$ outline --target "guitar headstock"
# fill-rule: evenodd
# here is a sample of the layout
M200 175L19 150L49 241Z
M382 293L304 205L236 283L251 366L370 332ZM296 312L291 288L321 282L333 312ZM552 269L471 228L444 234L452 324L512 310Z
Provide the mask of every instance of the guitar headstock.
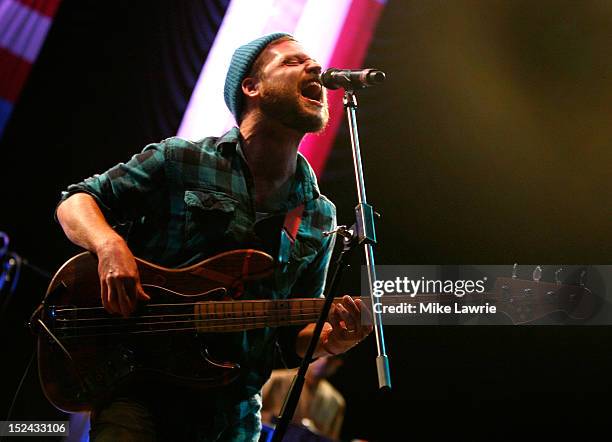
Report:
M591 291L582 284L576 285L565 284L558 281L554 282L545 282L540 280L541 270L538 272L539 265L534 272L534 280L518 279L515 274L511 277L500 277L496 279L494 295L497 304L503 312L509 316L515 324L527 323L544 317L555 312L562 312L570 318L578 320L589 319L596 311L596 300Z

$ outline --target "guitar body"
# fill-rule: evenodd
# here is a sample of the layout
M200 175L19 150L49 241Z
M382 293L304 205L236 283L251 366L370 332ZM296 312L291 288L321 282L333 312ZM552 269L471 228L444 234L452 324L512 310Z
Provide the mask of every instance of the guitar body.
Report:
M265 277L273 272L273 259L265 253L253 250L237 250L221 254L184 269L168 269L137 259L142 285L152 301L141 305L129 319L109 314L101 308L100 291L96 257L88 252L72 257L54 276L43 302L33 317L32 325L38 325L38 360L40 381L46 396L53 405L66 412L84 411L105 400L128 383L143 382L163 382L204 389L226 385L238 377L240 366L230 362L215 362L208 356L204 340L193 326L198 319L197 308L198 302L219 300L240 292L244 282Z

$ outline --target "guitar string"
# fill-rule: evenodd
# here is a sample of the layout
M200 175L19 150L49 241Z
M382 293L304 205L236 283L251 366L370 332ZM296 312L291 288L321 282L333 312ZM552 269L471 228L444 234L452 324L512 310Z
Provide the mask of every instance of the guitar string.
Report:
M136 330L116 331L100 333L82 334L67 335L67 336L62 335L62 329L58 329L54 330L62 340L78 338L81 339L89 337L134 334L159 333L181 331L196 331L200 330L204 332L226 331L233 326L236 330L234 331L245 331L254 328L260 328L270 326L270 323L266 321L261 321L262 318L257 318L258 320L251 323L243 324L220 324L203 327L194 326L190 327L174 327L162 329L148 330ZM304 315L296 326L303 322L306 323L316 320L318 316L312 315L313 316Z
M278 301L262 301L262 304L271 302L275 303L274 308L246 308L237 309L233 308L226 312L225 308L218 309L219 306L226 306L249 305L234 301L197 303L191 304L166 304L163 306L170 306L180 308L189 308L188 313L171 313L152 315L147 314L126 318L118 316L86 318L70 318L58 317L58 315L68 311L77 313L81 308L71 309L59 309L55 310L54 321L61 321L64 323L72 321L97 321L101 320L124 321L154 318L161 318L181 316L208 315L230 314L241 315L248 318L259 313L290 313L295 310L302 312L320 312L322 305L299 307L295 307L298 303L292 303L287 307L278 306L285 301ZM323 299L306 299L302 302L314 301L310 303L322 304ZM93 309L100 310L109 315L103 307L96 307L92 308L86 308L83 310L89 310ZM200 311L196 313L191 307L200 306ZM209 311L208 306L216 306ZM149 305L148 308L160 305Z
M104 320L120 322L121 321L128 321L132 320L176 317L187 317L200 314L192 311L188 313L155 315L139 315L127 318L116 316L103 317L79 318L71 318L55 317L53 320L57 322L65 323L69 322L88 321L97 321ZM293 310L281 309L266 309L265 312L262 311L258 312L254 310L235 311L225 312L214 312L202 311L200 315L207 315L211 316L225 314L243 315L245 317L255 316L253 314L259 314L268 312L290 312ZM308 311L315 312L321 310L316 308L300 308L300 312Z
M239 331L269 326L278 326L283 324L274 323L280 319L277 315L258 315L260 316L198 319L192 319L185 321L165 321L153 323L149 322L141 323L127 323L120 325L126 328L145 327L151 327L157 325L164 325L168 327L172 324L178 325L170 328L150 330L123 330L116 332L111 332L95 333L87 335L79 334L66 336L62 336L63 339L93 337L98 336L106 336L120 334L131 334L154 333L178 331L199 331L206 332L227 331L232 329ZM94 331L104 327L112 327L117 328L116 324L99 324L92 326L78 326L54 328L57 333L76 331L83 331L83 329L91 329L87 331ZM309 313L288 315L290 322L307 323L316 320L318 317L319 310ZM180 327L180 322L192 323L196 326L188 327ZM209 323L201 327L197 325L202 322ZM212 322L221 322L219 325Z
M206 318L197 319L196 316L190 319L169 321L149 322L151 321L141 322L126 322L122 324L105 324L83 325L64 325L65 323L58 327L53 328L54 331L76 330L109 327L126 327L149 326L153 326L157 324L161 324L168 325L176 323L197 323L206 322L210 323L219 322L224 322L220 325L233 322L247 324L253 320L266 319L272 319L277 320L282 316L276 315L265 315L260 315L240 317ZM313 311L308 313L287 314L283 316L289 321L294 320L300 320L304 317L316 316L320 311Z
M138 316L130 318L113 317L103 318L84 318L66 319L60 318L56 320L61 322L61 326L54 327L54 331L63 331L83 329L91 329L107 327L126 327L153 326L161 324L168 325L176 323L196 323L207 322L210 324L216 322L221 322L220 326L231 325L229 326L237 325L232 323L246 323L250 321L261 319L278 319L281 315L291 320L299 320L303 317L312 315L316 316L321 310L317 308L304 308L297 312L293 312L286 309L272 309L267 311L262 314L252 311L232 312L206 312L171 315L176 318L183 317L187 319L179 319L168 321L165 320L156 322L150 321L146 319L165 318L169 315L158 315ZM99 321L92 325L80 325L79 321ZM222 317L217 317L221 315L225 315Z
M236 304L241 303L248 304L255 303L259 304L288 302L288 303L311 302L315 302L320 303L324 302L324 298L292 298L294 299L276 300L239 300L217 301L202 301L190 303L168 303L148 304L147 308L156 307L175 307L186 306L205 305ZM54 311L58 312L88 310L104 310L104 307L100 306L92 307L85 307L65 308L63 307ZM336 300L340 300L343 298L333 298ZM356 297L355 299L361 299L361 297Z
M149 330L124 331L105 333L96 333L85 335L81 335L61 336L63 340L77 338L81 339L91 337L95 337L117 335L136 334L161 333L185 331L197 331L205 328L204 332L214 333L216 330L228 332L227 328L235 327L236 331L244 331L255 328L260 328L270 326L268 322L255 321L249 324L219 324L206 327L200 327L196 326L192 327L176 327L163 329ZM299 320L305 322L303 323L311 322L317 319L319 315L311 315L313 316L305 315ZM243 318L227 318L226 320L232 320L241 319ZM189 321L192 322L205 322L208 320L198 320L196 321ZM55 331L58 333L62 331L61 329ZM258 321L263 318L257 317Z
M263 315L255 310L233 310L229 312L213 310L212 312L207 309L203 309L199 312L193 312L177 314L151 315L143 315L130 318L116 317L80 318L55 318L56 321L61 322L62 326L56 329L73 329L77 327L104 327L117 326L117 322L123 322L118 326L130 326L139 325L156 324L156 322L147 321L149 319L163 318L165 319L169 317L179 318L183 317L188 319L180 321L162 321L157 323L169 324L174 322L229 321L234 321L238 322L255 318L272 317L277 317L279 313L291 317L297 317L301 314L308 314L321 312L319 306L315 307L303 307L299 309L299 313L286 308L274 309L265 309ZM80 325L72 326L73 323L84 322L98 321L93 325ZM196 316L204 316L209 316L203 319L196 319ZM236 303L228 302L224 302L225 305L231 304L236 305ZM174 304L174 306L184 306L184 304ZM217 305L220 303L211 303L207 305ZM114 324L105 324L105 322L114 322ZM532 306L543 305L543 304L531 304ZM277 316L270 316L275 313L277 313ZM216 317L214 316L225 315L222 317ZM146 322L136 322L145 320Z
M220 304L251 303L285 302L294 303L309 301L318 302L324 302L324 298L287 298L289 299L266 300L259 299L249 300L240 300L198 301L190 303L164 303L148 304L148 308L155 307L163 307L192 306L200 304ZM449 294L431 293L433 294L417 294L416 296L406 295L385 295L378 299L381 299L389 301L404 302L409 298L412 302L433 301L438 302L443 301L450 302L454 300L458 302L463 300L463 297L449 298ZM492 299L489 293L483 293L479 298L472 301L473 302L488 300L492 302L515 302L528 301L531 305L535 305L529 301L536 295L523 296L514 298L502 299ZM103 306L87 307L67 307L61 306L56 312L94 310L104 310ZM557 294L554 298L547 298L543 304L559 302L559 297ZM570 300L575 299L578 295L571 293L564 296ZM352 297L366 302L371 297L367 296ZM333 302L338 302L343 298L337 297ZM431 299L434 297L439 297L436 299ZM192 295L196 297L201 295Z
M324 302L324 298L292 298L294 299L276 300L240 300L218 301L201 301L190 303L170 303L148 304L146 308L161 307L176 307L202 305L225 305L242 303L247 304L263 304L272 302L277 303L286 302L292 304L303 302L313 302L320 303ZM433 294L429 295L425 294L417 297L409 297L412 302L421 302L426 301L438 302L442 301L451 302L453 301L458 302L463 298L453 298L449 299L445 295ZM98 310L105 310L103 306L89 307L67 307L59 306L62 308L56 308L55 312L72 312ZM406 302L407 296L391 296L387 295L380 298L389 301L393 301ZM352 299L359 299L363 301L369 300L369 297L355 297ZM432 296L445 296L445 298L432 300ZM343 298L334 298L334 302L340 302ZM480 300L475 300L472 302L477 302ZM491 299L491 301L499 301ZM514 300L519 302L522 300ZM550 303L546 301L544 304Z
M215 305L219 306L236 305L241 305L241 302L211 302L207 303L181 304L170 304L163 307L168 308L179 308L183 307L193 310L194 307L199 306L207 306ZM66 309L56 309L54 313L63 313L67 312L69 313L73 312L77 313L81 311L90 311L94 309L98 311L107 311L102 307L97 307L93 308L88 308ZM158 305L147 305L146 309L151 309L151 307L155 307ZM293 306L299 303L288 303ZM322 304L322 302L315 302L318 304ZM277 305L281 302L276 302ZM254 306L257 307L257 305Z
M222 332L235 331L243 331L265 327L275 326L266 321L261 321L262 317L257 317L256 320L250 323L236 324L227 323L204 326L182 327L175 327L163 329L147 330L131 330L99 333L70 335L66 336L60 335L63 340L78 338L80 339L92 337L133 334L163 333L185 331L199 331L213 333L218 331ZM314 321L318 318L318 314L306 315L299 319L297 325ZM240 320L244 318L228 318L219 320L230 321ZM211 320L195 320L190 322L196 323L199 322L208 322ZM61 328L53 330L59 335L64 329ZM72 327L77 330L83 327ZM233 326L234 330L227 330L232 328ZM278 319L276 316L272 318Z
M278 312L292 320L301 320L312 315L315 320L320 310L319 308L311 307L306 307L297 312L285 309L269 309L263 314L259 314L255 311L238 311L230 312L237 316L232 316L225 312L218 311L171 315L174 317L185 317L189 319L184 320L164 321L156 322L146 321L147 319L160 318L166 318L170 315L151 315L139 316L131 318L112 317L104 318L79 318L69 319L59 318L58 321L62 321L62 327L53 327L57 331L67 331L74 330L93 329L107 327L122 327L126 328L131 327L163 325L169 326L170 324L207 322L209 327L199 327L211 329L254 324L258 320L278 320L279 315L269 314ZM68 325L80 321L100 321L96 324L92 325ZM203 315L208 316L200 319L196 318ZM215 322L220 322L223 324L210 324ZM182 306L182 304L175 304L175 306ZM224 317L216 317L214 316L224 315ZM117 324L118 321L122 321L122 324ZM113 324L108 324L108 322L116 322ZM223 304L231 304L231 302L227 302ZM214 302L209 305L215 305ZM144 320L146 322L137 322Z
M197 324L193 327L173 327L164 329L132 331L126 330L113 333L102 333L86 335L82 335L62 336L63 339L71 338L93 336L102 336L115 334L148 333L155 333L171 331L202 330L212 332L216 330L226 330L233 327L239 331L246 329L270 325L269 320L278 321L278 315L257 315L255 316L248 316L216 318L190 319L185 321L173 321L151 322L139 323L129 322L119 325L128 328L161 325L169 326L173 324L179 325L180 322L185 322ZM317 309L311 313L300 313L292 315L284 309L280 311L289 317L289 321L293 320L309 322L318 318L319 309ZM80 326L62 327L54 328L56 332L60 333L66 331L70 331L88 329L91 331L105 327L112 327L117 328L117 324L98 324L91 326ZM197 323L205 322L209 325L198 327ZM109 319L126 319L124 318L106 318ZM132 319L138 320L142 318L136 317ZM214 324L214 322L221 322L221 324Z
M250 321L254 319L277 318L277 316L263 315L258 315L255 309L236 311L232 309L231 313L239 316L231 317L215 318L215 316L228 314L224 311L217 311L217 307L231 305L268 305L272 303L275 307L284 303L293 304L322 303L324 299L311 298L295 299L280 300L254 300L238 301L234 300L220 301L202 301L191 303L150 304L146 308L157 307L165 307L184 308L198 306L203 310L199 313L191 313L156 315L146 315L129 318L114 317L100 318L56 318L56 320L61 321L63 326L56 329L62 331L88 328L93 329L104 327L116 327L119 320L124 322L118 326L123 327L154 326L164 324L194 323L219 321L224 323L217 325L209 325L208 328L230 327L238 325L230 322L239 322ZM104 310L104 307L88 307L78 308L60 308L55 310L56 313L98 310ZM292 313L286 308L264 309L269 313L279 312L299 321L300 314ZM155 322L145 320L149 319L170 317L187 317L185 320ZM302 316L308 315L310 311L318 314L320 307L301 307ZM71 326L67 324L80 321L99 321L93 325L81 325ZM385 300L392 301L406 299L406 296L386 296ZM203 314L214 318L196 319L195 316ZM544 303L530 303L532 306L550 304L549 300ZM209 312L207 306L214 306L213 312ZM336 298L334 302L338 302L343 298ZM115 322L115 324L107 324L103 322ZM147 322L137 322L143 320ZM452 300L444 299L450 302Z
M277 322L283 317L288 320L282 322L305 322L316 320L321 309L311 308L309 309L303 309L299 312L292 312L285 309L279 310L282 317L277 314L267 314L269 313L251 315L245 314L250 312L241 312L236 316L213 317L223 314L219 312L215 313L206 313L205 316L214 316L197 319L197 315L192 313L188 315L175 315L190 318L185 320L164 321L154 322L148 321L140 322L144 317L124 318L107 318L91 319L108 322L108 320L123 319L123 324L117 324L99 323L92 325L68 325L80 320L76 319L60 319L63 324L59 327L54 327L54 331L61 332L80 331L86 329L100 329L106 327L121 328L150 327L160 325L170 326L171 324L190 323L196 324L195 329L215 329L231 327L249 327L257 324L264 325ZM198 326L201 322L208 323L203 326ZM256 322L261 320L268 321L261 323ZM214 324L219 321L221 324Z
M202 312L208 314L223 314L227 313L223 307L218 311L219 306L253 305L251 304L241 304L241 302L232 301L220 302L193 303L179 304L164 304L165 308L169 306L176 308L188 308L189 313L167 313L155 315L147 314L133 317L134 319L145 318L167 317L171 316L192 315L196 313L191 312L192 307L199 306ZM118 316L86 318L68 318L56 317L60 314L67 312L77 313L82 310L87 311L95 310L110 315L103 307L94 307L90 308L59 309L55 310L55 320L62 321L112 320L119 321L132 319ZM296 306L297 302L293 302L287 307L276 308L281 303L287 301L265 301L276 303L275 308L270 308L262 307L267 312L287 312ZM520 307L524 305L535 307L555 304L555 302L528 302L523 303L517 302L514 307ZM257 312L258 308L244 309L239 309L231 308L228 313L238 314L242 315L248 313ZM297 307L300 311L309 310L319 311L322 306L318 305L314 307ZM150 308L162 305L148 305L147 309L152 309ZM317 304L323 304L318 299L313 301ZM215 306L215 308L209 310L207 306ZM382 303L385 305L396 305L389 303ZM366 308L368 307L366 302Z
M192 318L196 316L213 316L209 320L219 320L228 319L235 315L235 319L258 317L263 315L276 313L294 315L301 313L319 312L321 308L317 307L302 307L298 309L278 308L263 309L266 311L260 311L253 309L230 310L229 312L224 310L210 309L202 308L200 312L196 312L190 311L185 313L181 313L157 315L142 315L126 318L117 316L82 318L59 317L55 316L54 321L64 324L79 322L101 321L116 322L133 322L141 320L161 318L182 318L180 317ZM224 318L214 318L223 314ZM534 306L539 304L530 304ZM166 323L173 321L165 321Z

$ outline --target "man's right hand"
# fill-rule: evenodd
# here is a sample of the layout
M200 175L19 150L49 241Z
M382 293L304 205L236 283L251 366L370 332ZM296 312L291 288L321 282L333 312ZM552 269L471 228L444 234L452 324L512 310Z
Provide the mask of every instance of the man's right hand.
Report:
M102 306L110 313L121 314L126 317L135 309L138 300L150 300L149 296L145 294L141 285L136 262L124 239L113 230L106 220L95 200L92 196L86 193L75 193L65 200L57 207L57 217L68 238L74 243L96 254L98 258L98 273L100 281Z
M98 263L98 273L100 281L102 306L110 313L122 315L127 318L134 310L139 300L150 300L149 296L145 293L141 285L137 265L134 257L123 239L117 238L105 244L97 249Z

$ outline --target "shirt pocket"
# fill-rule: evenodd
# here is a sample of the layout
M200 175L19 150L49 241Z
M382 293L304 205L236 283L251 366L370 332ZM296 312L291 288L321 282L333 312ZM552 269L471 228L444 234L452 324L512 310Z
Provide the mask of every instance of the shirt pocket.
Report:
M292 244L287 265L281 267L282 271L278 272L280 280L278 282L288 287L293 286L315 260L322 247L321 239L317 238L313 235L308 233L298 232L296 241Z
M199 251L214 253L222 249L235 218L237 200L227 194L212 190L204 189L202 190L186 190L184 194L185 212L185 234L187 245Z

